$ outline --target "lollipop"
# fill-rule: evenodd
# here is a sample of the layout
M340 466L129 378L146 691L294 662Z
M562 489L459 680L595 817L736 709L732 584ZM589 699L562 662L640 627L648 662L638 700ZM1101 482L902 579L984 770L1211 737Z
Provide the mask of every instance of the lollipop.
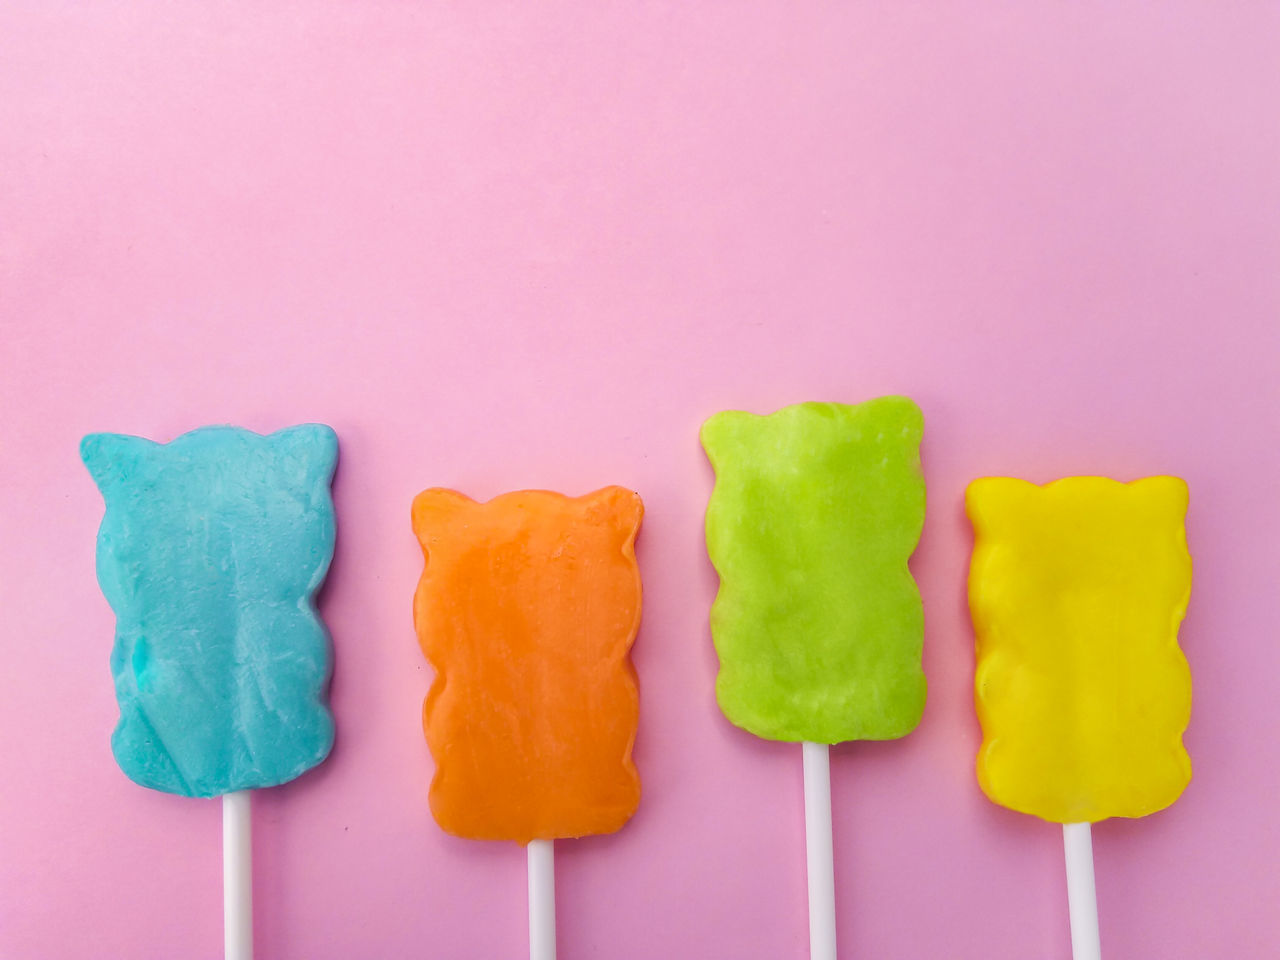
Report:
M249 791L285 783L326 759L333 740L333 721L326 704L331 658L328 635L313 606L313 597L326 575L334 546L334 520L329 488L338 446L330 427L310 423L265 436L232 427L203 427L164 444L118 434L92 434L82 440L81 455L107 503L96 550L99 583L117 618L111 664L121 716L110 743L123 773L143 786L189 797L223 796L226 957L244 960L252 955Z
M415 599L414 618L423 652L437 672L424 706L424 730L437 767L428 798L435 820L449 833L471 839L513 841L528 846L531 956L536 960L555 957L553 840L617 831L631 816L639 803L640 781L630 755L638 720L638 692L628 655L639 625L641 594L633 543L643 514L639 496L620 487L609 487L576 499L545 491L512 492L482 504L450 490L430 489L415 498L411 518L426 561Z
M967 510L976 531L968 593L977 641L975 700L984 738L976 766L980 786L994 803L1064 825L1073 950L1077 960L1096 960L1100 955L1090 824L1111 817L1141 817L1171 805L1189 782L1192 769L1181 739L1191 711L1190 673L1176 636L1190 596L1191 566L1183 528L1188 496L1185 482L1172 477L1153 477L1126 484L1098 477L1072 477L1041 487L1008 477L975 480L967 490Z
M920 722L927 690L921 664L923 620L920 597L907 564L923 525L925 492L918 451L924 422L916 405L905 397L885 397L855 406L805 402L763 417L737 411L717 413L702 426L702 441L717 476L706 519L707 549L722 582L711 613L712 637L721 662L715 693L725 716L736 725L766 739L803 742L811 952L815 960L835 958L834 885L832 858L828 745L849 740L884 740L905 736Z

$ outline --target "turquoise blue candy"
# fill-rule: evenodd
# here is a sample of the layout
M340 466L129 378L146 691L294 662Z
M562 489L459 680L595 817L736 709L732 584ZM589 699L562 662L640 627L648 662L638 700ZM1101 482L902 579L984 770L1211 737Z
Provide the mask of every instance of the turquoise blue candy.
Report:
M264 436L235 427L205 427L163 444L128 435L94 434L83 439L80 452L107 505L97 544L97 579L118 620L110 663L121 715L111 745L120 768L136 783L170 793L204 797L285 783L324 760L333 744L333 721L326 702L332 658L328 634L312 603L332 559L335 532L330 483L337 457L337 437L328 426L307 423Z

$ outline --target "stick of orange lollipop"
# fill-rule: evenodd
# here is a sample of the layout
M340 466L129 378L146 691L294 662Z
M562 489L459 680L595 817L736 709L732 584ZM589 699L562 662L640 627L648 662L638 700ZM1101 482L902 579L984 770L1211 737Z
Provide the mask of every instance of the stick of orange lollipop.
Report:
M555 960L554 840L616 831L634 814L641 786L631 755L638 719L638 691L628 654L640 623L641 585L633 547L643 510L639 495L619 487L608 487L577 499L546 491L516 491L481 504L453 490L428 489L413 501L412 520L426 563L415 597L414 615L421 646L437 673L424 705L424 730L437 767L428 798L435 820L445 831L464 838L513 841L528 846L530 960Z

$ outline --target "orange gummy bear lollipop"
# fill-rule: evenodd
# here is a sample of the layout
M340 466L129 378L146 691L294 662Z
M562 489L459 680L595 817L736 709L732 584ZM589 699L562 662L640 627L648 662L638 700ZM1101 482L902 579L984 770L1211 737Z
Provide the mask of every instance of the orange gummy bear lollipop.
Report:
M415 598L414 617L421 647L437 673L424 706L424 729L437 769L429 793L435 821L447 832L469 838L527 841L612 832L624 824L638 807L640 784L631 754L638 718L638 691L628 655L640 621L641 587L633 546L643 512L640 496L620 487L608 487L577 499L546 491L517 491L481 504L453 490L428 489L413 501L412 519L426 562Z

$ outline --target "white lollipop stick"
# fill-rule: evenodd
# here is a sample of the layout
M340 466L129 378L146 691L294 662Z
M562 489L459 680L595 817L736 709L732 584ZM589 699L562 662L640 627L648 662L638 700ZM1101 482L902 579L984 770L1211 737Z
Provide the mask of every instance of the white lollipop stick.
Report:
M554 853L553 840L534 839L527 844L530 960L556 960Z
M1090 823L1063 824L1064 844L1073 960L1100 960L1101 956Z
M829 753L828 745L809 742L803 742L803 753L805 813L811 960L836 960L835 908Z
M224 892L224 939L226 960L253 960L252 895L251 806L250 791L240 790L223 795L223 870Z

